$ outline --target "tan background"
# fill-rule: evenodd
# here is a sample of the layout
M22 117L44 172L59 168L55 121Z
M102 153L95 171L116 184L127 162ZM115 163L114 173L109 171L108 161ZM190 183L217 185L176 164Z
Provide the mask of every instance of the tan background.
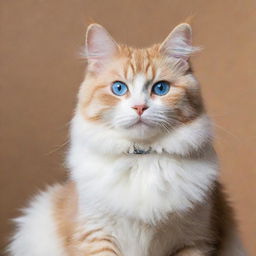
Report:
M209 112L216 123L217 138L216 143L222 166L222 178L236 210L244 243L251 255L256 255L256 185L255 151L256 137L256 117L255 113L256 79L255 73L256 57L256 0L238 1L221 0L209 1L161 0L153 1L139 0L135 1L65 0L0 0L0 110L1 114L0 149L1 164L0 189L0 216L1 248L6 243L6 239L12 227L8 219L18 215L18 210L41 187L65 179L66 174L63 165L65 146L62 146L68 135L68 125L74 108L77 90L84 74L84 62L78 58L80 49L83 43L86 26L91 20L95 20L107 27L117 40L141 47L160 41L166 36L173 26L183 21L189 16L194 15L194 43L204 46L204 51L193 59L195 71L202 84L203 93Z

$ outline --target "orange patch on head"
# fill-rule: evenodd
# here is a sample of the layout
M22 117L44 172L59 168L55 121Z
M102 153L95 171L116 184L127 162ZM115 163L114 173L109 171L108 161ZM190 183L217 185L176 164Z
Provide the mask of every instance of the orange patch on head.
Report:
M105 93L103 94L101 94L96 98L100 101L98 102L105 106L112 107L116 105L119 101L121 99L119 99L113 95Z
M80 106L81 112L82 112L85 119L95 122L95 121L99 121L102 119L104 112L114 107L119 101L118 97L114 96L111 92L107 85L97 85L99 86L95 86L92 90L86 89L90 86L85 86L85 87L81 93L80 98ZM110 83L109 88L111 85Z
M136 74L141 73L143 73L149 76L149 80L151 80L155 77L156 71L156 66L154 62L156 59L160 58L159 45L155 45L149 48L145 49L136 49L121 45L120 48L120 58L123 58L127 60L123 66L123 70L124 76L125 79L129 79L133 78Z
M180 100L182 100L185 94L185 90L184 89L180 87L176 87L171 85L171 86L170 90L168 94L162 97L162 101L167 105L169 106L173 106L177 104Z
M175 111L173 111L173 117L183 123L185 123L189 122L193 120L200 115L203 111L204 110L199 90L190 90L185 86L187 85L176 85L174 84L171 88L169 93L165 96L163 98L163 102L168 106L172 107Z
M106 88L106 85L96 85L98 86L93 86L91 90L88 85L87 87L86 85L86 88L85 87L82 93L82 98L79 100L83 101L83 104L82 104L85 109L90 103L91 103L95 96L95 94L96 94L102 89ZM85 91L86 90L86 93Z

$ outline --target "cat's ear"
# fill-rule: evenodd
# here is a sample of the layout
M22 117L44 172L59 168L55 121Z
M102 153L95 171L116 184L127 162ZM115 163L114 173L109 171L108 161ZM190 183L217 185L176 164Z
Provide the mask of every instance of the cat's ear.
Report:
M164 54L166 54L171 57L180 58L178 59L188 60L191 55L195 52L199 50L199 48L197 47L193 47L192 44L192 29L190 25L186 23L181 23L172 30L172 31L163 42L160 47L160 50L164 52Z
M98 24L91 24L88 28L86 34L85 51L85 55L87 59L89 66L94 69L98 70L116 54L118 50L118 45L105 28Z

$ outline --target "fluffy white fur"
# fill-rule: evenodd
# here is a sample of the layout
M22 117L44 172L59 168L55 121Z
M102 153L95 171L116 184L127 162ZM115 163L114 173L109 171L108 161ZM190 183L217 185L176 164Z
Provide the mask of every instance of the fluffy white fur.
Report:
M104 228L101 232L112 235L119 238L119 245L125 256L166 256L170 251L178 248L191 241L191 235L189 230L196 230L200 226L200 232L192 234L194 240L199 239L203 232L207 232L207 225L201 228L201 221L209 218L211 207L206 200L209 189L218 176L218 168L215 154L209 143L211 136L211 126L206 115L200 116L190 124L182 127L152 145L154 152L148 155L133 155L127 153L133 145L130 141L118 136L118 133L100 126L93 126L82 118L78 110L72 122L71 139L71 148L68 158L72 179L77 183L79 195L79 218L86 221L84 229L91 230L99 227ZM66 255L56 232L56 224L53 219L52 212L52 195L59 187L55 187L36 197L29 208L25 212L25 216L18 219L18 230L9 249L11 256L26 256ZM230 244L220 256L245 256L240 244L234 244L235 232L231 232ZM158 229L171 212L181 213L182 218L176 217L163 229ZM198 209L196 205L201 205L205 201L204 207ZM102 235L97 233L92 236ZM194 155L193 152L201 152ZM192 214L195 208L196 214Z
M129 148L133 146L130 141L118 137L117 133L99 126L93 126L84 120L78 111L72 121L71 148L68 158L72 178L77 183L79 194L80 219L94 219L91 223L86 222L86 230L104 226L105 231L120 237L120 245L126 256L148 256L150 247L153 253L162 252L164 256L173 245L173 249L190 240L190 235L181 233L182 225L176 221L168 227L168 231L159 234L155 243L151 242L155 235L155 228L150 228L151 225L160 224L172 212L184 212L196 204L205 200L208 193L208 189L216 179L218 174L215 154L211 147L205 147L204 143L211 137L211 132L208 118L204 115L197 119L188 126L181 127L173 133L153 145L154 153L148 155L138 156L127 153ZM17 220L18 230L9 249L11 255L20 256L66 255L56 232L56 224L53 219L52 212L52 195L59 187L55 187L37 196L25 211L25 215ZM186 229L189 221L192 229L194 225L199 225L197 217L201 214L203 219L210 213L207 207L196 215L187 215ZM205 149L200 156L187 154L202 147ZM177 153L181 153L183 148L185 157L178 156ZM149 227L141 225L141 221L148 223ZM198 131L204 129L204 134ZM168 235L168 240L162 238Z
M54 220L53 213L54 206L53 203L53 196L58 190L61 186L56 185L53 187L49 187L46 192L42 192L33 199L30 204L23 212L24 216L15 219L17 226L17 230L8 249L8 252L10 255L21 256L65 256L66 254L62 246L62 242L60 238L57 233L56 221Z
M126 154L133 146L132 142L123 138L113 130L87 123L78 112L72 122L72 144L69 156L69 162L72 177L78 186L80 197L80 208L86 207L85 213L100 211L137 218L147 222L153 222L161 220L170 212L189 209L193 203L202 202L208 190L216 179L217 175L217 167L215 154L211 147L204 145L211 138L209 121L207 117L203 116L197 119L189 125L184 126L152 145L153 153L146 155L140 155ZM201 148L205 150L199 155L189 155L189 153ZM187 155L181 158L180 154Z
M71 143L67 161L71 178L76 185L78 196L78 219L82 225L79 230L88 231L101 228L98 232L91 234L96 237L103 237L105 233L115 237L122 252L122 256L166 256L185 246L192 245L201 246L197 242L203 239L211 241L210 224L212 205L210 193L218 177L218 163L212 145L212 132L211 123L206 114L202 114L186 124L174 123L164 115L166 108L159 100L152 100L148 97L143 89L145 85L145 77L139 73L133 80L133 85L129 84L131 95L130 99L122 102L104 116L104 122L97 124L86 120L78 105L71 127ZM10 256L63 256L67 255L57 232L53 214L53 199L58 185L37 196L26 210L24 216L17 219L18 229L9 248ZM87 45L87 54L98 70L101 66L97 61L98 57L116 51L115 43L106 32L98 25L94 28L89 26ZM191 45L191 31L189 26L184 24L177 27L164 42L162 47L172 53L172 57L180 59L185 62L194 49ZM230 239L221 256L241 256L245 255L240 246L234 245L236 238L235 232L230 231ZM149 107L140 119L149 125L140 124L134 128L138 121L138 117L132 106L146 103ZM190 86L195 89L198 85L193 75L188 74L179 79L190 79ZM139 155L133 154L134 147L144 150L151 150L151 154ZM161 121L169 122L171 129L165 133L160 125ZM87 247L87 243L82 243L78 246ZM205 248L198 248L203 253ZM80 235L78 230L74 237ZM96 111L93 105L92 110Z
M203 115L189 125L181 127L161 140L152 145L153 153L148 155L135 155L127 153L134 146L130 139L125 139L115 131L99 125L97 126L85 121L78 110L72 122L71 138L72 144L68 159L72 179L76 182L79 193L80 219L93 219L92 223L86 222L87 228L92 229L103 226L106 233L111 234L118 238L119 245L126 256L167 255L170 250L175 250L191 239L190 230L195 229L202 219L209 218L210 210L210 205L205 207L195 215L190 212L195 207L206 200L209 188L217 178L218 170L215 153L209 145L211 134L211 126L207 116ZM157 231L170 214L179 212L183 214L184 223L175 218L161 232ZM193 234L195 240L201 236L200 232ZM201 153L193 155L195 151ZM147 145L138 145L143 148Z

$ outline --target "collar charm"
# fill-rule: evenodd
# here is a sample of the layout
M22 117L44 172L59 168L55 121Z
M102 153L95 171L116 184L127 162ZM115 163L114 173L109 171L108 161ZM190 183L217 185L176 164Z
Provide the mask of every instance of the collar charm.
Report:
M146 151L145 149L137 148L134 144L133 147L133 151L128 153L132 154L136 154L139 155L150 154L152 150L152 149L150 146Z

